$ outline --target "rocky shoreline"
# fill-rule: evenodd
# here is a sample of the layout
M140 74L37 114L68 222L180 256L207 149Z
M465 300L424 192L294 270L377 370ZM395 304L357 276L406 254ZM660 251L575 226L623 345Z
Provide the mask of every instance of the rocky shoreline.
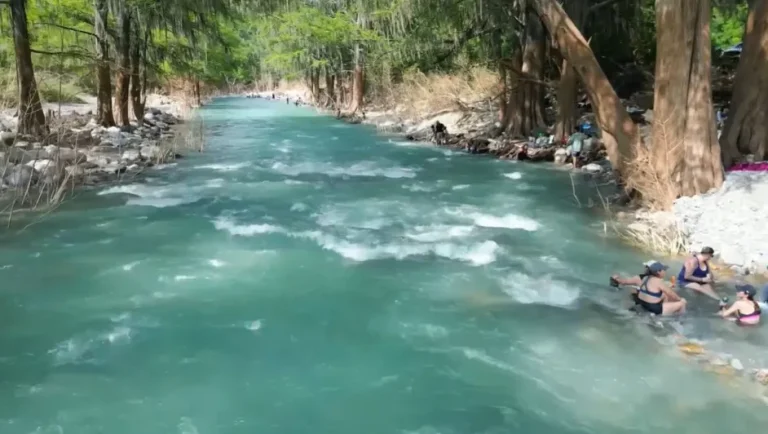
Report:
M58 126L44 138L20 135L14 132L13 118L6 115L2 120L4 129L0 133L0 207L4 213L22 210L43 210L58 205L70 191L79 186L95 186L119 181L127 177L133 177L150 167L160 165L182 157L177 151L177 133L175 128L183 122L179 115L182 111L179 104L167 98L155 97L156 104L146 109L142 122L134 121L127 126L105 128L96 124L91 111L81 115L75 110L68 110L52 123Z

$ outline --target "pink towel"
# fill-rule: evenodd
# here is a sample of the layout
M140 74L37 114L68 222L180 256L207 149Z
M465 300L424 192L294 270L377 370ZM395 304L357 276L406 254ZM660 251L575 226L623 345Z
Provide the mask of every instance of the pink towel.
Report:
M735 165L731 167L728 171L768 171L768 162L758 162L756 163L740 163Z

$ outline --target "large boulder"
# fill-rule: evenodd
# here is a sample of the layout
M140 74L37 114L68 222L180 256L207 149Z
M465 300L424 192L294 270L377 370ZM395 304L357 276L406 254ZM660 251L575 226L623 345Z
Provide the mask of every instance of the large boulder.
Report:
M10 187L17 188L22 188L35 183L36 181L36 174L33 168L25 165L15 165L15 166L8 168L3 178L3 182Z
M99 153L91 153L87 154L87 158L88 162L92 163L98 166L106 166L110 164L113 159L118 159L116 155L107 155Z

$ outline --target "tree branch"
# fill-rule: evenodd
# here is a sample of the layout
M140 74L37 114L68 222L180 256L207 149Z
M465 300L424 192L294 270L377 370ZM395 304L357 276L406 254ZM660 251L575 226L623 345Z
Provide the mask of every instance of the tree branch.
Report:
M75 57L79 57L89 59L94 59L94 57L86 53L70 51L66 51L52 52L34 49L30 49L31 54L32 53L44 55L55 55Z
M88 35L100 40L99 36L91 32L70 27L61 25L55 23L43 22L34 24L37 26L50 26L58 28L83 34Z

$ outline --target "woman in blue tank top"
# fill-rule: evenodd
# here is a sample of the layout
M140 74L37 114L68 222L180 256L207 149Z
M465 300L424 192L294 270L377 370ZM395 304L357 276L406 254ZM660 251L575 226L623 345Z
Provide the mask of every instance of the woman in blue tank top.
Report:
M678 275L677 281L680 288L688 288L702 293L716 300L720 300L720 298L714 290L712 284L714 279L708 261L712 259L715 251L710 247L704 247L701 252L693 255L686 260Z

